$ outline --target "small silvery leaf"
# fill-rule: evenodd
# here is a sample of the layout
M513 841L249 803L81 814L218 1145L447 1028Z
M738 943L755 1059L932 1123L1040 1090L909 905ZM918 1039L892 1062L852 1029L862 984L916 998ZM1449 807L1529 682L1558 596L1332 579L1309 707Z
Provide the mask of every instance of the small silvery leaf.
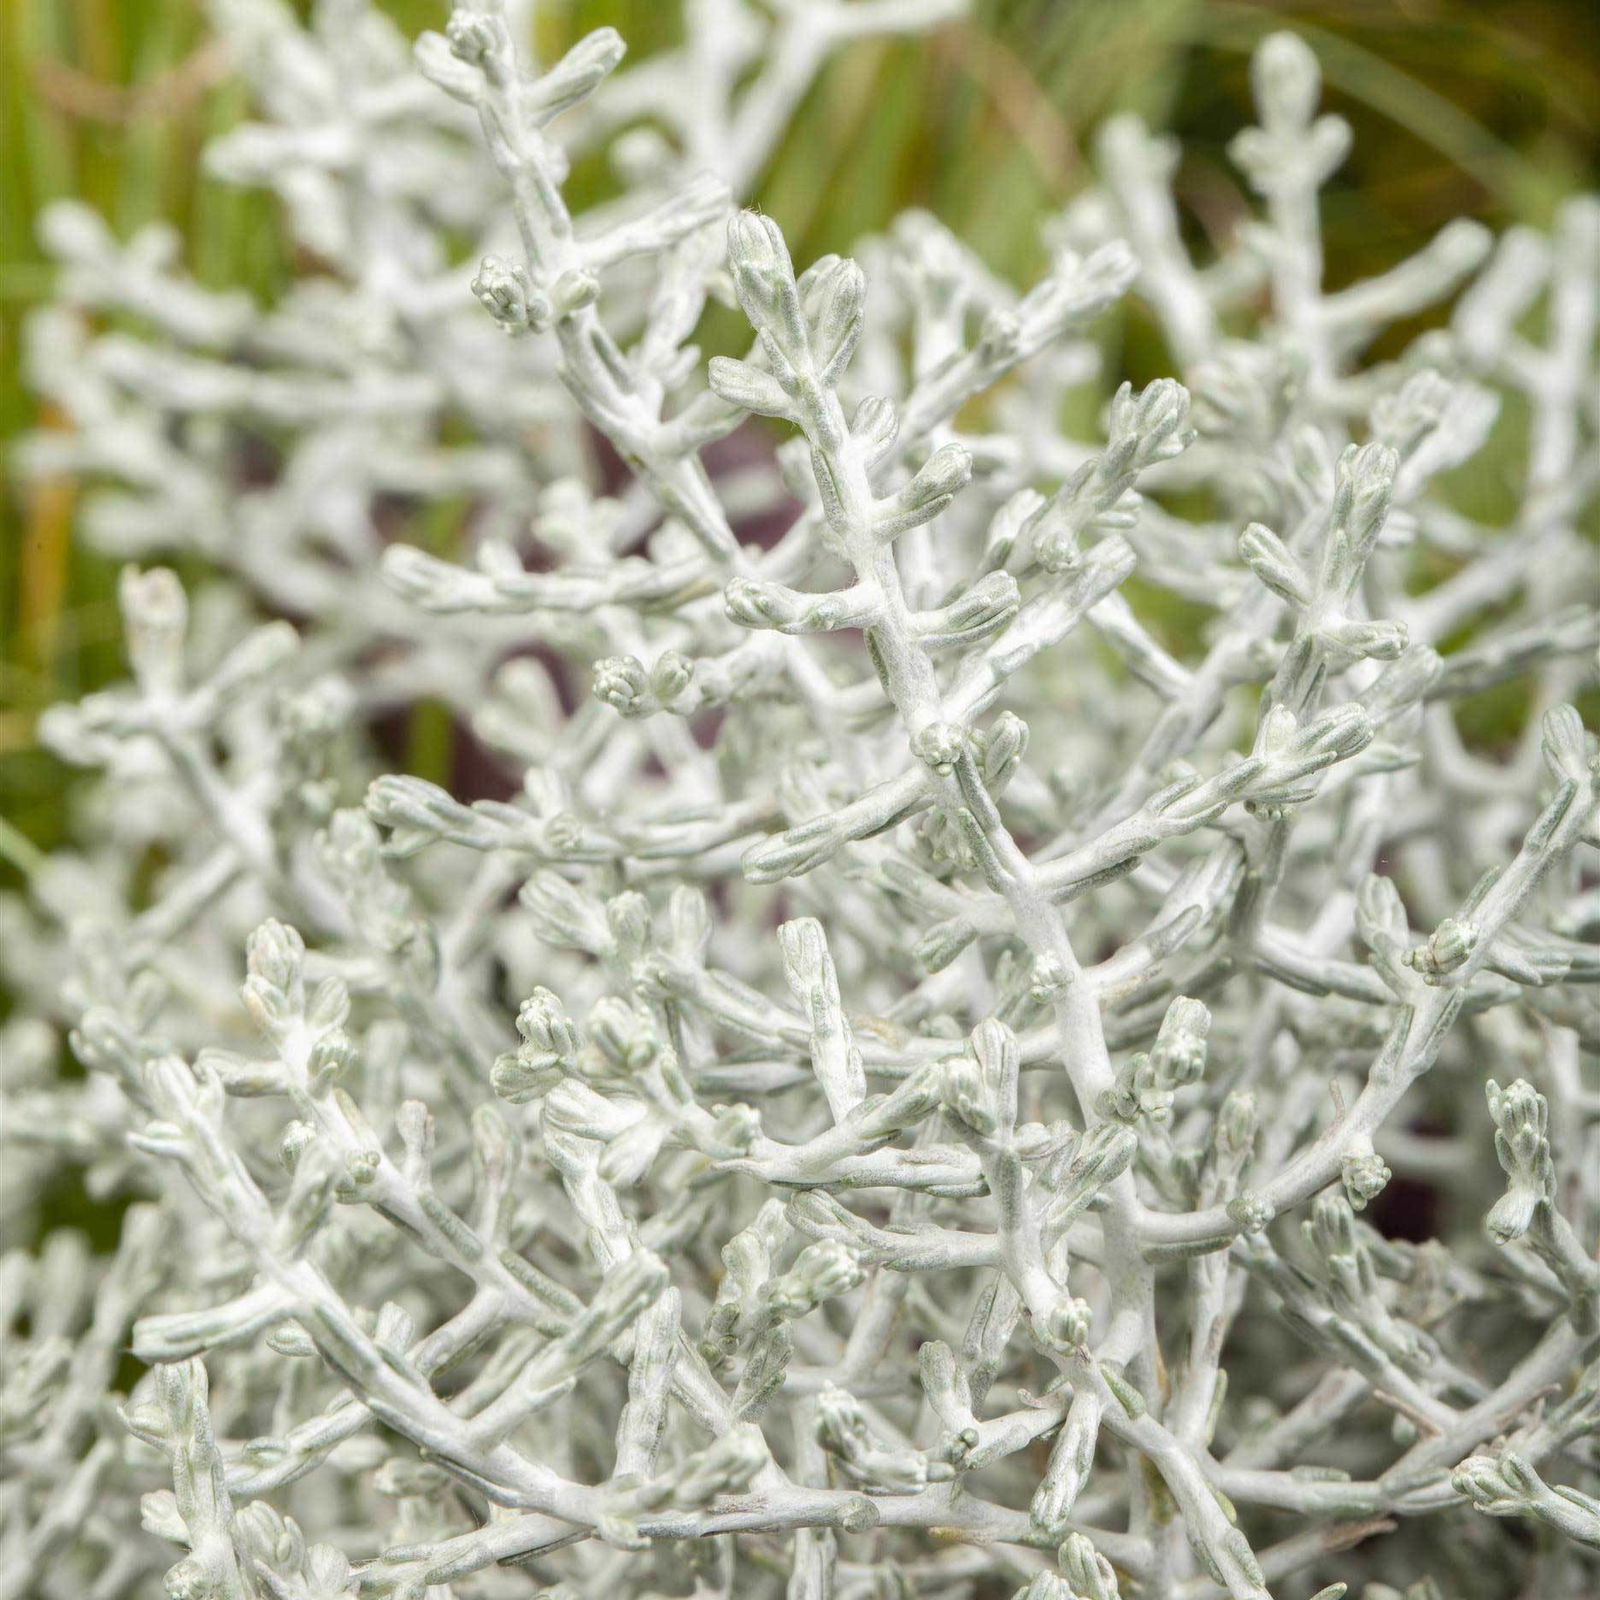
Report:
M880 507L875 516L875 528L880 538L891 539L938 516L971 479L972 463L969 453L960 445L943 445L931 455L906 486Z
M887 456L894 446L899 430L899 419L893 403L881 397L868 396L860 402L851 422L851 431L862 451L867 467L875 466Z
M120 573L118 592L131 666L143 692L152 696L170 696L178 692L184 676L183 653L188 623L188 602L176 574L164 567L142 572L130 566Z
M712 358L709 369L709 381L712 392L728 403L758 414L776 417L793 417L793 403L784 389L774 377L747 362L730 358Z
M1259 523L1251 523L1240 536L1239 549L1241 558L1267 588L1291 604L1300 607L1309 606L1312 596L1311 583L1299 564L1277 536Z
M1497 1243L1507 1244L1525 1235L1539 1206L1550 1202L1553 1194L1554 1172L1548 1135L1548 1102L1525 1081L1519 1079L1504 1089L1491 1079L1486 1087L1490 1112L1495 1125L1495 1151L1509 1182L1507 1192L1490 1211L1485 1226Z
M1320 70L1315 55L1301 39L1287 32L1278 32L1266 38L1252 60L1251 84L1264 126L1273 129L1299 129L1309 124L1315 114L1320 94Z
M627 47L615 29L605 27L590 32L569 49L551 69L533 82L526 109L543 124L588 98L621 61Z

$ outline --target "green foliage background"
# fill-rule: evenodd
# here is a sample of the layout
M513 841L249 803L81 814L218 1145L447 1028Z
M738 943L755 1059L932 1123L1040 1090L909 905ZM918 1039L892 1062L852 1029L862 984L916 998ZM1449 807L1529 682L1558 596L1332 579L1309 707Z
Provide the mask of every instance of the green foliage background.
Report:
M753 197L785 227L799 259L846 246L908 205L929 206L999 270L1024 280L1041 265L1036 224L1086 182L1091 131L1106 114L1132 108L1184 140L1180 189L1197 241L1226 235L1245 204L1224 145L1248 116L1246 57L1263 33L1289 24L1303 33L1322 59L1330 103L1356 124L1355 154L1328 194L1329 281L1335 285L1393 263L1455 215L1544 225L1563 197L1600 181L1600 32L1589 0L1365 0L1305 5L1263 0L974 0L969 18L923 38L860 45L825 70ZM249 113L248 97L206 29L198 0L0 0L0 438L51 423L23 384L18 337L28 308L50 294L51 274L33 239L33 216L51 198L75 194L101 209L122 233L163 218L181 230L190 266L202 281L271 296L294 266L270 201L215 182L198 165L204 141ZM63 834L67 774L34 745L33 726L42 707L93 688L120 671L112 566L74 539L74 484L24 485L7 476L0 486L0 886ZM616 25L637 57L672 44L680 23L673 0L554 0L539 10L539 45L546 58L595 25ZM1460 488L1466 511L1493 522L1506 515L1515 449L1512 438L1477 462ZM1111 330L1120 363L1138 380L1165 369L1151 332L1132 314ZM385 0L407 32L442 24L445 0ZM605 184L596 162L576 174L579 187ZM1488 706L1481 713L1490 727L1516 708ZM425 767L427 738L413 742Z

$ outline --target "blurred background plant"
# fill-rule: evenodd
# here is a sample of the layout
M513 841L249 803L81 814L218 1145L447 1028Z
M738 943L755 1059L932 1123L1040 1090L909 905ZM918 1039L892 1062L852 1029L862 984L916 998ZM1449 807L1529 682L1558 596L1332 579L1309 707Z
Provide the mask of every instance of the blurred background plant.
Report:
M1373 273L1417 249L1453 216L1545 226L1562 199L1600 177L1600 34L1589 6L1570 0L1356 0L1309 6L1269 0L974 0L966 18L922 37L864 41L823 70L752 197L783 226L799 260L846 247L911 205L931 209L1005 277L1026 283L1041 267L1038 223L1087 183L1094 126L1125 109L1182 139L1178 191L1196 242L1227 237L1246 204L1224 145L1248 116L1247 55L1264 34L1289 24L1311 42L1323 64L1329 102L1355 125L1354 155L1324 197L1331 284ZM268 299L296 267L272 198L229 186L202 170L204 142L248 114L248 98L196 0L0 0L0 437L59 424L25 387L20 326L53 282L33 229L40 208L62 195L86 199L123 235L157 219L180 230L188 267L205 286L239 286ZM121 670L114 563L74 539L75 487L71 481L24 482L8 473L0 490L0 885L63 836L69 773L35 742L36 717L50 703L94 689ZM637 59L676 42L680 7L660 0L553 0L537 7L538 54L548 60L593 27L615 25ZM1509 509L1514 436L1475 459L1458 491L1471 515L1493 523ZM1140 384L1171 366L1136 308L1105 321L1113 366ZM449 743L421 710L399 759L427 777L448 782ZM1493 740L1519 719L1516 685L1464 710L1470 734ZM386 0L382 7L409 33L443 22L444 0ZM600 198L611 179L598 157L575 174L574 200Z

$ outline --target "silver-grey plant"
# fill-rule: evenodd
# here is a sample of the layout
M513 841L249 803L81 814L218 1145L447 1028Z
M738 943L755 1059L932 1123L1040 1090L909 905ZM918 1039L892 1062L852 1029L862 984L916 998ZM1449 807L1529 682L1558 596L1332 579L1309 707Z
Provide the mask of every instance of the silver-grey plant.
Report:
M467 0L411 53L364 0L321 0L307 29L278 0L212 0L264 117L211 149L220 172L276 191L312 269L270 308L188 281L159 231L123 244L81 206L46 213L62 294L33 324L33 373L72 425L29 444L29 467L94 481L84 536L136 560L183 555L199 583L129 565L120 592L132 681L47 715L44 740L105 779L84 798L74 848L39 860L0 924L7 984L0 1225L0 1600L616 1597L1287 1600L1363 1585L1367 1600L1576 1600L1600 1588L1600 924L1595 743L1572 704L1596 673L1600 575L1582 530L1598 496L1600 204L1569 202L1550 237L1457 224L1379 278L1325 290L1317 197L1348 145L1304 43L1276 34L1253 60L1257 120L1232 150L1262 209L1219 260L1197 267L1180 236L1170 143L1121 118L1099 140L1100 185L1051 224L1049 273L1018 293L927 215L798 272L775 222L738 206L822 60L857 35L937 22L951 7L903 0L689 0L682 49L626 71L606 29L537 72L520 55L526 10ZM378 772L367 729L421 700L440 701L522 780L502 803ZM1125 293L1148 306L1184 379L1115 389L1093 440L1063 433L1064 404L1102 381L1094 320ZM1456 510L1448 477L1500 427L1526 439L1513 516L1491 528ZM1526 730L1491 757L1462 739L1454 703L1513 680L1528 689ZM38 1225L40 1195L67 1185L125 1210L114 1255ZM390 539L394 503L468 505L471 551L458 563ZM610 148L623 198L574 219L562 186L574 149ZM737 304L754 333L746 356L703 363L693 342L710 301ZM714 445L739 427L783 441L713 475ZM613 495L596 487L596 436L628 469Z

